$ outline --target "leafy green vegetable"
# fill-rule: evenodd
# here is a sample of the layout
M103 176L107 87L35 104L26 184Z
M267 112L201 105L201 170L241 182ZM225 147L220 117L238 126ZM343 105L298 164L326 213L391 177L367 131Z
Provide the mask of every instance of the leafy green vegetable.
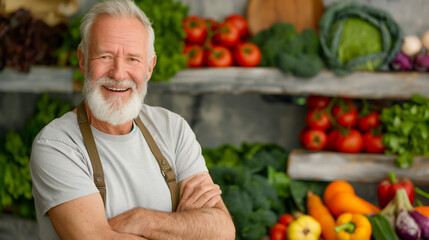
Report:
M320 43L327 67L339 75L344 75L356 70L366 70L373 71L378 70L384 67L393 60L395 56L400 50L403 40L403 34L399 26L394 20L389 13L382 10L363 5L353 1L340 1L330 5L322 17L319 24L320 28Z
M17 216L31 218L35 218L35 213L32 192L32 181L29 168L29 160L31 151L31 147L35 137L43 127L55 118L61 116L66 112L72 110L72 104L54 99L52 101L46 93L36 102L36 113L26 121L23 131L19 133L11 129L6 135L4 140L4 144L0 144L0 209L4 210L6 209Z
M400 104L395 104L388 108L383 109L380 116L380 120L386 129L383 138L383 142L388 149L385 153L389 154L397 154L398 156L395 162L395 166L402 168L412 167L414 154L415 155L429 156L429 99L420 95L413 95L410 100Z
M283 73L291 73L295 76L309 78L318 74L323 67L323 62L320 56L320 52L319 39L316 33L313 29L304 29L300 35L296 31L294 25L287 23L276 22L270 28L260 32L251 38L250 41L254 42L261 49L262 55L260 66L271 66L278 67Z
M182 22L188 14L188 7L183 5L180 1L166 0L135 0L135 2L146 14L151 21L152 21L155 34L155 49L157 57L157 63L152 76L151 81L159 82L160 81L167 81L179 71L187 66L186 61L186 57L182 54L184 47L185 32L182 26Z
M244 166L234 167L223 165L221 166L215 166L210 169L210 173L213 179L221 188L223 200L233 218L236 229L236 239L260 240L266 233L268 228L275 224L278 218L285 210L282 202L278 196L274 187L268 182L266 178L260 175L252 173L252 171Z
M289 186L290 179L286 176L286 165L288 154L284 149L274 144L260 144L256 143L252 144L243 143L241 147L226 144L214 149L203 149L203 155L209 168L210 174L214 181L221 187L223 199L233 218L236 229L236 239L251 239L260 240L265 235L270 227L275 224L281 214L287 211L285 202L287 197L290 197Z

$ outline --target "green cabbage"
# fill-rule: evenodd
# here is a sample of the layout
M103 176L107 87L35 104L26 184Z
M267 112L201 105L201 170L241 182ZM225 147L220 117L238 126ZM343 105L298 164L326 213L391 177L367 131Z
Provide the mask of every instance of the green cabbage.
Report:
M391 62L395 56L400 50L403 40L403 34L399 26L387 12L367 6L361 5L355 2L343 1L332 4L323 15L320 21L320 41L325 63L327 67L340 75L347 74L357 70L377 71L381 69Z

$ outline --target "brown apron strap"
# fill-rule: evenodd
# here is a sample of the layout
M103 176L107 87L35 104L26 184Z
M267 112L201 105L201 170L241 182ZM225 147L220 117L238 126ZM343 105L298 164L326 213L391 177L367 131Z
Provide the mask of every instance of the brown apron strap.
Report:
M84 101L77 107L77 116L79 125L84 141L87 150L90 158L93 169L94 182L99 191L101 196L103 200L104 206L106 206L106 185L104 179L104 174L102 166L94 139L88 119L85 108Z
M139 116L135 120L136 123L146 140L159 165L162 174L170 190L172 203L172 209L174 213L176 211L179 200L179 189L178 184L176 181L176 176L174 172L168 162L163 155L157 145L152 136L141 120Z
M103 200L104 205L106 206L106 185L104 179L104 175L102 166L91 129L86 112L84 102L82 102L77 109L77 116L79 125L91 162L93 169L94 182L99 190ZM179 200L179 189L175 174L168 162L162 154L152 136L139 117L138 116L135 120L140 129L157 161L166 182L170 191L172 203L172 210L176 211Z

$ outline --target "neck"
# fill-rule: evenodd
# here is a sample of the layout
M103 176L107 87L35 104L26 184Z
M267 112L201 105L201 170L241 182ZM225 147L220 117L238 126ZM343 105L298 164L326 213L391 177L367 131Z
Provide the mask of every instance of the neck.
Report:
M133 125L133 120L130 120L122 124L118 125L112 125L106 122L102 121L98 119L94 116L89 108L85 102L85 108L88 118L90 125L102 132L112 135L124 135L130 133L132 129ZM77 113L77 109L74 109L73 112Z

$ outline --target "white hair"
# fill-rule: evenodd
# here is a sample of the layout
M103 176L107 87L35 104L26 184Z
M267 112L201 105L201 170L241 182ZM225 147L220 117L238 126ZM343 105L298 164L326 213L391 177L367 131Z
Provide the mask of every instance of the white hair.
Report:
M150 21L144 12L131 0L110 0L96 4L95 4L83 18L80 28L81 34L82 39L79 46L84 56L85 60L85 69L87 70L88 64L87 66L88 60L89 46L91 34L90 35L91 28L94 22L98 16L103 15L126 17L136 18L140 20L144 26L146 30L148 35L147 58L148 65L152 59L155 55L154 43L155 35Z

